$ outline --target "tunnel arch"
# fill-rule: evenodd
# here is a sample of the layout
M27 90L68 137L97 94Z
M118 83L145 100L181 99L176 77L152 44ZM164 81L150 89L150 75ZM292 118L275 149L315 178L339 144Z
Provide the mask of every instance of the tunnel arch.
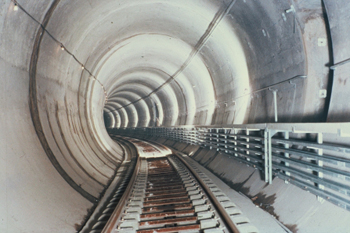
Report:
M347 119L347 108L332 92L330 71L324 64L330 64L330 36L327 32L323 6L315 1L294 1L276 2L209 0L148 1L134 0L79 1L57 0L41 2L31 0L19 2L20 10L14 11L14 1L1 1L1 70L6 89L2 94L0 100L6 114L1 116L2 135L5 150L0 155L14 154L6 163L9 171L23 171L23 175L17 174L14 179L19 184L8 192L27 210L34 208L35 202L42 212L33 214L37 219L47 219L47 224L42 228L49 229L49 225L60 226L44 214L47 210L44 204L51 199L56 203L68 202L60 206L51 204L59 209L56 216L62 218L71 212L78 215L62 225L70 231L99 197L125 158L125 148L111 139L105 129L115 127L197 125L217 125L268 122L274 122L273 96L268 87L277 88L279 122L293 122L326 121L330 102L341 109L331 108L332 115L343 121ZM35 229L34 223L14 206L13 212L28 229ZM37 198L33 203L23 203L21 196L26 192ZM328 102L318 94L320 90L327 90ZM325 39L326 46L318 46L317 38ZM290 79L297 76L307 74L307 79ZM286 13L292 3L296 12ZM22 155L29 155L27 161L21 161ZM18 188L22 183L25 188L24 192ZM35 192L28 186L39 187ZM138 103L131 103L142 98Z
M92 22L90 21L100 8L101 12L112 2L105 4L97 4L90 16L73 22L74 18L59 18L64 8L68 14L74 9L78 12L88 9L88 5L79 6L61 1L53 7L47 27L60 42L59 44L46 34L41 35L43 42L40 46L41 52L36 63L36 77L31 78L38 84L32 85L37 91L33 98L43 98L49 91L51 103L64 96L76 106L83 126L83 134L87 142L96 144L94 150L109 154L107 158L115 158L109 151L111 142L104 128L104 112L116 112L110 116L115 123L122 127L148 126L152 120L150 107L152 100L157 99L161 104L155 102L156 112L162 112L163 118L158 124L166 126L200 123L213 124L240 123L248 122L247 108L252 100L247 97L236 100L236 98L251 92L251 84L249 79L248 64L246 56L247 51L242 37L238 37L236 33L240 28L233 17L225 17L232 9L233 2L220 4L209 1L202 3L201 7L194 11L199 13L193 18L191 24L197 26L189 28L185 26L191 14L187 14L194 2L183 5L181 1L174 3L155 1L145 3L136 1L125 3ZM144 13L140 18L121 19L121 16L138 10ZM183 17L178 17L168 13L177 5ZM145 95L136 94L133 87L136 82L135 90L145 85L148 92L144 91ZM52 76L47 74L54 70L54 63L60 63L58 70L64 74L63 78L55 71ZM149 24L151 18L156 15L165 21L158 21ZM69 28L57 27L59 22L63 25L72 23ZM77 102L73 100L75 91L80 92ZM43 114L44 107L39 107L38 115ZM123 25L132 25L127 31ZM74 56L64 53L71 50ZM79 84L72 77L79 77ZM107 30L115 27L120 30ZM88 27L82 27L84 21ZM301 38L297 32L294 36ZM53 47L55 54L50 53ZM170 30L169 25L175 25ZM72 32L67 34L68 28ZM81 33L74 33L75 29ZM153 6L146 10L147 6ZM61 50L63 44L65 50ZM88 50L83 48L93 48Z

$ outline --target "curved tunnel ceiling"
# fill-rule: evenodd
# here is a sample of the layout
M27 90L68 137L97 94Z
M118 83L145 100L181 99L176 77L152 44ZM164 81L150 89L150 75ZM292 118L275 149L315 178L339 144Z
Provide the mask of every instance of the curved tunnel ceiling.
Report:
M276 83L305 72L305 55L302 36L300 30L282 39L275 39L280 43L267 46L266 37L245 36L250 34L258 22L249 24L245 29L244 23L257 15L269 22L270 18L278 16L277 24L271 25L265 36L280 33L284 36L279 24L290 28L294 25L292 20L284 21L279 13L260 16L261 11L256 11L257 3L247 3L239 1L159 1L125 1L83 2L55 1L47 5L48 10L43 20L45 26L37 32L30 64L31 86L31 108L33 120L41 142L55 167L72 187L91 200L97 198L98 194L123 158L122 148L111 141L106 131L106 127L139 127L202 124L221 124L246 123L250 116L258 115L262 120L266 118L257 107L268 103L269 99L248 95L255 89ZM295 54L292 59L272 59L276 68L270 70L266 50L274 56L284 57L283 53L273 54L274 49L279 51L285 47ZM276 12L283 11L288 5L275 5L271 3L260 7L271 8ZM240 15L239 9L245 9L253 13L251 17ZM258 66L258 72L267 74L260 76L254 68ZM281 69L283 74L274 72L277 68ZM294 86L286 86L287 91ZM281 48L274 48L276 44ZM269 98L269 93L264 93Z
M289 122L326 121L331 100L332 88L329 70L324 66L330 62L330 44L323 6L320 1L273 1L225 0L161 1L127 0L83 1L55 0L42 2L31 0L18 2L19 9L15 10L15 1L3 0L1 9L3 22L1 26L1 62L6 82L15 87L16 95L4 96L6 108L15 118L6 118L3 122L14 121L19 125L11 127L5 125L5 133L13 136L4 137L17 147L14 154L29 153L34 161L39 161L47 167L53 165L59 173L37 169L37 175L30 181L33 187L42 179L46 186L32 192L45 200L52 198L58 201L64 196L70 203L77 202L82 207L66 206L67 211L78 212L80 217L91 204L83 200L96 201L125 157L124 148L109 137L106 128L121 127L142 127L188 125L214 125L270 122L274 120L273 94L269 87L277 90L279 122ZM38 192L47 188L56 190L57 194L45 196ZM31 175L31 167L21 161L23 171ZM31 152L19 145L19 141L34 148ZM328 90L327 98L318 96L320 90ZM325 46L317 44L317 38L324 39ZM307 79L293 78L299 75L308 75ZM17 162L13 160L13 170L19 169ZM71 187L78 192L78 196L71 195ZM24 132L31 132L27 138L20 136ZM59 184L59 190L52 184L52 180ZM24 122L19 116L28 116ZM288 11L293 4L295 11ZM60 181L62 176L66 184Z
M148 85L152 85L152 90L122 106L125 107L136 104L155 95L160 96L163 91L168 97L162 99L167 108L165 119L169 119L162 125L187 124L192 124L197 109L202 108L212 114L214 110L215 100L213 82L210 69L210 61L204 61L198 52L215 29L202 27L210 24L210 20L214 20L215 12L206 10L198 9L201 14L188 14L184 2L179 2L179 7L170 14L169 12L174 6L174 2L169 5L162 3L160 9L156 7L161 2L154 2L153 10L161 13L155 14L149 11L143 13L133 24L142 25L135 34L127 37L122 37L110 47L108 53L101 58L101 62L97 65L99 77L106 77L106 84L109 95L107 105L111 102L118 101L113 99L114 93L129 91L133 84L137 84L141 81ZM238 68L244 72L245 59L237 38L229 27L220 26L217 30L222 30L221 37L211 38L213 46L230 47L226 45L224 40L236 43L231 54L223 53L222 59L233 64L240 62L244 64ZM137 119L143 123L134 122L133 126L149 126L150 120ZM189 15L193 24L200 26L195 28L189 27ZM182 28L182 31L174 31L173 28ZM147 21L152 21L152 27L147 25ZM163 22L167 22L168 28L164 28ZM147 113L139 116L147 118ZM124 86L119 83L130 82ZM180 13L186 15L186 17L181 17ZM174 15L179 16L174 19ZM170 107L174 109L169 111Z

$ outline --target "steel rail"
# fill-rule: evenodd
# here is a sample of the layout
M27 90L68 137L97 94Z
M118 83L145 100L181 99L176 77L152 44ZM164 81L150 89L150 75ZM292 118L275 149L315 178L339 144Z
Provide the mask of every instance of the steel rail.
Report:
M124 207L128 200L128 198L131 192L137 176L140 169L141 159L138 155L138 157L134 172L130 181L124 193L117 206L110 217L102 231L102 233L112 233L115 228L116 230L118 218L121 214L124 208Z
M106 212L105 211L112 208L114 210L117 204L115 201L117 200L119 201L122 195L118 195L128 186L124 182L130 179L134 170L134 167L136 163L136 153L132 153L133 145L125 140L119 140L118 142L123 149L124 155L124 161L120 165L116 171L110 183L104 192L102 197L94 210L91 214L86 220L78 232L81 233L94 232L98 230L102 230L106 223L112 213Z
M338 161L336 162L350 163L350 160L345 158L337 157L333 156L325 155L320 156L315 153L310 152L306 151L297 150L293 149L289 149L273 145L272 149L274 153L275 152L280 152L289 153L295 155L301 156L307 158L322 160L328 162L333 163L331 162Z
M235 233L250 232L256 232L258 231L242 213L236 205L202 172L193 164L174 154L154 157L154 154L150 153L150 157L145 154L138 156L135 168L124 192L115 208L110 208L111 213L108 219L106 218L104 227L90 232L112 233L117 232L137 232L141 233L156 232L184 232L189 230L202 232L211 231L218 231ZM134 144L135 151L139 151L146 147L153 147L158 148L160 144L153 142L136 140L129 138L131 144ZM134 196L135 189L138 194Z
M273 162L273 165L277 168L285 171L290 172L305 180L306 180L323 185L327 187L336 191L342 190L343 194L344 193L350 192L350 187L345 185L328 179L320 178L316 176L311 176L307 173L296 169L291 167L284 166L275 162ZM290 176L289 180L296 176Z
M298 178L292 179L290 179L291 177L281 173L277 173L276 175L282 179L288 180L290 183L295 185L304 190L310 191L311 192L318 196L323 198L333 203L334 204L347 210L350 210L350 207L347 200L332 193L328 191L324 190L321 190L314 186L302 180L296 179Z
M272 142L279 143L285 143L292 144L309 147L312 148L319 148L327 150L335 151L339 152L350 153L350 147L346 146L338 145L330 143L326 143L320 144L313 142L311 142L307 141L307 142L299 140L287 139L274 138L273 137Z
M187 163L187 161L177 154L175 154L187 168L191 171L192 175L196 178L198 182L206 193L212 203L218 211L219 214L222 219L225 223L228 228L229 231L235 233L240 233L240 232L236 225L234 224L229 215L222 206L213 193L210 189L203 181L199 176L195 170Z

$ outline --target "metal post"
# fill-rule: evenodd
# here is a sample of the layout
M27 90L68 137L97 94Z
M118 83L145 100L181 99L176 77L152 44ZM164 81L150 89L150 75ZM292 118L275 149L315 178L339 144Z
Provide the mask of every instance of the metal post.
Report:
M272 145L272 141L271 139L273 134L270 129L265 129L264 132L264 162L265 178L265 182L267 182L270 184L272 184Z
M268 131L266 128L264 131L264 164L265 178L265 182L268 182L269 181L268 176L269 178L268 160L268 140L269 142L268 137Z
M234 150L235 151L239 150L237 148L238 143L237 142L238 137L237 139L237 132L235 128L233 128L234 140L235 140L234 145L235 145ZM235 154L233 155L237 157L239 155L237 153L233 153Z
M249 143L248 145L249 141L249 137L247 137L246 140L247 144L246 145L247 151L246 149L246 154L249 155L250 154L248 150L249 148ZM246 135L249 136L249 131L250 130L246 129ZM250 158L248 157L245 159L248 161L250 161Z
M209 129L210 134L209 135L209 148L212 149L213 148L212 145L212 136L211 132L212 134L212 129Z
M227 148L228 148L227 145L227 129L224 129L224 135L225 133L224 140L225 138L224 142L225 146L224 145L225 149L225 153L228 153Z
M322 133L318 133L317 138L317 142L318 144L322 144L323 142L323 135ZM317 154L320 156L324 155L323 154L323 149L318 148L317 150ZM318 166L323 167L323 160L318 160L317 162ZM323 172L318 172L318 177L322 179L324 176ZM324 186L325 185L317 184L319 189L324 190ZM325 201L324 200L322 197L317 196L317 200L321 202Z
M277 91L279 90L275 89L269 88L270 92L271 90L273 94L274 108L274 114L275 122L278 122L278 118L277 105Z
M269 176L269 184L272 184L272 146L272 142L271 137L272 139L272 134L270 130L268 130L268 161L269 161L268 165L269 173L268 172Z
M289 138L289 133L287 130L284 134L284 139L288 140ZM289 153L285 152L284 155L286 158L290 158L290 157ZM285 145L284 143L284 148L288 149L289 148L289 144L287 142ZM288 176L290 176L290 172L285 171L287 172L284 173ZM287 162L285 162L285 166L288 167L289 165L289 163ZM287 179L285 182L288 183Z
M217 151L220 151L219 138L219 129L214 130L216 131L216 143Z

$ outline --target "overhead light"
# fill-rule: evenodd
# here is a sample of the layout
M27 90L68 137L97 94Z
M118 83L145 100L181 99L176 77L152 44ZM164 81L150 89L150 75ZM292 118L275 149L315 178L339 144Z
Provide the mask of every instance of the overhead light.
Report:
M61 43L61 49L62 51L66 49L64 47Z
M84 65L81 66L82 70L86 69L85 68Z
M14 5L14 6L13 10L16 11L18 11L18 7L19 8L16 2Z

